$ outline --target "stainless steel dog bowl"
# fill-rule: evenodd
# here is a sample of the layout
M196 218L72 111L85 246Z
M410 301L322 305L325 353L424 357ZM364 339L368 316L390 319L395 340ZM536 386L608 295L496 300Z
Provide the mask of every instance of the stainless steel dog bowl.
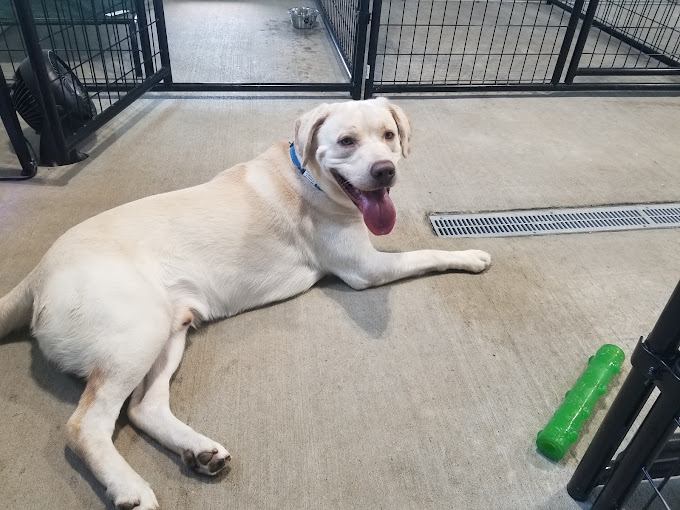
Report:
M312 28L319 13L317 9L306 7L289 8L289 12L293 26L298 29L307 29Z

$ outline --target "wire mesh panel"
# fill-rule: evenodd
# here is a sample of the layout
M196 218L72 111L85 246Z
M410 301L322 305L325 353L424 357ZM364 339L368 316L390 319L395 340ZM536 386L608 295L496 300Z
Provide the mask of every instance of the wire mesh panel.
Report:
M42 126L29 115L45 116L45 111L36 111L40 106L38 94L41 84L55 101L60 120L59 127L68 142L73 142L76 132L109 108L124 99L128 93L150 86L150 81L162 68L167 59L164 41L159 36L159 17L153 4L163 5L151 0L33 0L29 3L18 4L6 0L0 4L0 67L12 86L14 100L18 111L30 125L40 132ZM48 83L41 83L39 70L33 69L32 62L44 60ZM28 104L33 101L33 109L29 111ZM96 126L90 122L90 132ZM81 132L79 139L87 133ZM42 49L42 55L35 52Z
M545 84L550 82L567 28L570 16L565 10L540 0L433 0L385 0L382 4L381 22L375 65L375 82L379 84L423 85L427 84L462 85Z
M348 74L351 74L352 66L354 59L355 46L357 35L357 24L359 17L359 0L318 0L321 10L326 19L329 28L340 53L344 61Z
M680 441L680 434L677 428L680 424L680 420L676 417L673 424L674 432L664 443L658 445L658 453L653 460L641 467L638 479L631 487L619 487L614 498L618 503L617 508L624 510L677 510L680 506ZM626 448L622 448L614 461L610 462L607 468L601 473L596 485L605 485L625 461ZM604 501L596 500L592 508L596 510L603 508L611 508L609 499ZM658 390L650 398L650 404L658 399ZM643 412L637 421L641 422L645 416Z
M648 467L643 467L643 479L648 484L642 483L637 492L645 491L649 494L644 505L637 505L642 510L647 510L651 508L662 508L669 510L674 507L678 508L679 499L677 490L669 486L669 482L680 473L680 436L676 430L675 434L670 438L653 464ZM644 496L633 493L633 497L639 500ZM680 427L680 421L677 417L674 422Z
M621 69L633 70L656 69L680 68L680 5L674 0L600 0L590 6L587 1L585 5L594 9L592 16L592 32L586 41L579 64L582 69L616 70ZM565 5L573 6L573 1L566 1Z

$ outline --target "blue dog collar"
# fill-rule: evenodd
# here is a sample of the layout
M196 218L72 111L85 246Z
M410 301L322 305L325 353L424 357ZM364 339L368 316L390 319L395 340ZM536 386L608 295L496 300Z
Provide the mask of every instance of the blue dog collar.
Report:
M313 177L309 171L302 168L301 164L297 156L294 145L293 143L290 143L290 156L293 163L297 168L300 172L302 176L306 178L315 188L323 193L323 191L318 185Z

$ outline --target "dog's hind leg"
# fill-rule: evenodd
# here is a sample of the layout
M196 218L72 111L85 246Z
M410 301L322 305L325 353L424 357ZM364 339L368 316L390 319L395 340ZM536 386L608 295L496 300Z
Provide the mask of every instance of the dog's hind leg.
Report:
M158 504L155 495L147 483L127 463L113 445L112 439L115 423L123 403L148 370L152 360L143 368L137 359L135 366L119 367L108 366L104 369L95 368L90 375L85 389L75 412L68 422L68 445L80 456L100 482L106 487L108 495L120 510L157 510Z
M221 445L198 433L174 416L169 405L169 386L171 377L178 368L184 352L188 324L183 324L183 328L172 335L151 369L142 382L134 391L128 409L128 414L133 424L166 447L179 454L186 465L203 474L214 475L224 469L231 457L227 450Z

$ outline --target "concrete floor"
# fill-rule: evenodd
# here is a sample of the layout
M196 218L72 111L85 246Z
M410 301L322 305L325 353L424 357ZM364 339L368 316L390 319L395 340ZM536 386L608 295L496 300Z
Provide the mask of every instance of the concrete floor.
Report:
M620 97L459 97L455 99L398 99L416 126L412 157L404 162L399 183L392 194L399 215L394 233L374 241L383 250L482 248L495 256L491 270L483 275L449 274L432 276L356 293L331 277L300 297L203 327L194 334L172 388L172 407L181 419L227 446L234 458L230 473L212 480L188 474L175 457L121 419L114 441L127 460L152 485L164 509L361 509L573 510L590 506L571 501L564 488L624 377L618 377L581 438L564 460L555 464L536 453L533 440L598 347L611 341L630 353L638 337L649 332L680 275L680 230L663 230L503 239L435 239L425 218L429 211L463 211L680 200L680 100L676 97ZM72 167L42 168L38 177L25 183L0 183L0 294L20 281L62 232L93 214L140 197L203 182L225 168L251 158L276 141L291 139L294 119L322 99L215 95L179 96L152 94L134 104L89 141L90 159ZM103 490L66 446L64 426L82 392L83 382L58 372L47 363L26 331L5 338L0 346L0 496L4 508L39 509L104 508ZM666 496L680 503L680 487L672 483Z

